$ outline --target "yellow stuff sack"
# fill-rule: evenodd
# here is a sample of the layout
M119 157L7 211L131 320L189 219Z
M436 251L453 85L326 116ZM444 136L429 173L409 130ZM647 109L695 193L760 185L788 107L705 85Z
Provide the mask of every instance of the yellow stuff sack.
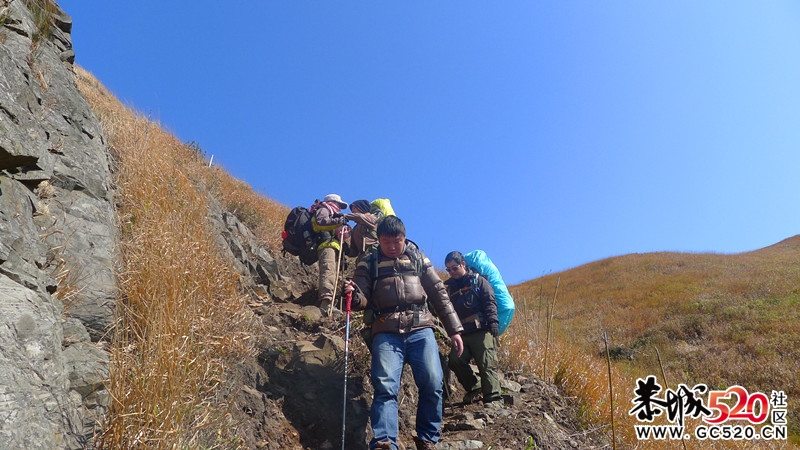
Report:
M392 216L396 215L392 207L389 199L383 198L379 198L374 200L370 204L372 213L379 217Z

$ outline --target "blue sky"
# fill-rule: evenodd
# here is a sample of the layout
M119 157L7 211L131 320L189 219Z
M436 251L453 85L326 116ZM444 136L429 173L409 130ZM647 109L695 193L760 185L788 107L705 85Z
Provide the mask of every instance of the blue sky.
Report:
M412 238L439 267L448 251L486 250L510 285L615 255L661 251L737 253L765 247L799 233L800 217L800 3L789 1L529 1L475 2L176 1L98 2L63 0L58 3L72 18L76 63L90 71L123 102L153 118L184 141L195 141L220 165L259 192L288 206L304 205L335 191L347 201L388 197Z

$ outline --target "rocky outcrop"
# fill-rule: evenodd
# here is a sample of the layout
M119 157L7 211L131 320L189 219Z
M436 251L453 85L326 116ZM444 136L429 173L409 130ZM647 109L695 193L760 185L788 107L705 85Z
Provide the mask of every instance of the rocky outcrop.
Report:
M318 276L317 266L303 266L297 257L291 256L277 260L266 250L258 238L233 214L223 209L216 200L210 199L209 220L214 228L214 233L223 252L241 274L243 287L251 290L262 298L273 299L280 302L299 301L317 288L316 284Z
M108 376L108 357L100 348L113 321L116 284L114 274L116 235L108 154L99 123L73 81L72 66L74 55L71 43L71 19L51 2L7 0L0 2L0 441L5 448L79 449L89 446L97 419L107 410L108 396L102 381Z

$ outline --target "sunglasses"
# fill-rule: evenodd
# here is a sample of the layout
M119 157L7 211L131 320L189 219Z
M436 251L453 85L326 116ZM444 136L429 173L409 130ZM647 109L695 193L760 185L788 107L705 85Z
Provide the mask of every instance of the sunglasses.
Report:
M453 266L447 267L445 268L448 273L451 273L456 271L462 266L458 265L455 265L457 266Z

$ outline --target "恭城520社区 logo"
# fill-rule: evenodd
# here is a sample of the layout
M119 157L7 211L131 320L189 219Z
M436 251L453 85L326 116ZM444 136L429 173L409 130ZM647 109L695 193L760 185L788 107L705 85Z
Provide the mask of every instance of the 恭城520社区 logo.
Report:
M770 396L760 392L749 393L743 386L732 386L725 390L709 391L705 384L698 384L691 388L680 383L676 390L669 389L663 390L654 376L650 375L645 379L638 379L632 402L635 406L629 411L629 415L635 415L640 422L652 423L656 417L666 413L664 416L671 425L636 425L636 434L638 439L688 439L692 436L685 433L685 418L701 419L709 425L697 425L694 435L697 439L747 440L760 439L787 439L786 419L787 413L787 397L783 391L772 391ZM734 424L722 425L729 421L738 421ZM746 420L749 424L742 425Z

